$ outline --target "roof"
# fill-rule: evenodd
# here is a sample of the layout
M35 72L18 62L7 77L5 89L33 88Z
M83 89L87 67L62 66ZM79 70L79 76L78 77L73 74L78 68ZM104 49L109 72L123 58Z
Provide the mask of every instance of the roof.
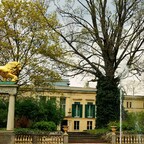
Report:
M52 84L55 86L59 86L64 87L62 86L69 87L70 83L68 79L62 79L61 81L55 82Z
M65 86L67 87L61 86L55 86L53 90L56 91L67 92L75 92L79 93L77 92L91 93L96 93L96 89L95 88L91 88L79 87L69 87ZM36 88L37 91L50 91L53 89L51 89L47 87L42 87L40 88Z

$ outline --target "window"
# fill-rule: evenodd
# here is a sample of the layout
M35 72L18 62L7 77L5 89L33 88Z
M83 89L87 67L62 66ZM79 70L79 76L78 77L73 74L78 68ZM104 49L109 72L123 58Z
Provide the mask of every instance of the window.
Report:
M72 117L82 117L82 104L81 106L80 102L74 102L76 103L72 104Z
M127 102L127 108L132 108L132 102Z
M92 121L87 121L87 130L91 130L92 128Z
M85 106L85 117L88 118L95 118L95 105L92 103L87 103Z
M64 113L65 114L66 101L66 99L64 98L60 98L60 106L62 110Z
M79 123L81 122L77 121L74 121L74 130L79 130Z

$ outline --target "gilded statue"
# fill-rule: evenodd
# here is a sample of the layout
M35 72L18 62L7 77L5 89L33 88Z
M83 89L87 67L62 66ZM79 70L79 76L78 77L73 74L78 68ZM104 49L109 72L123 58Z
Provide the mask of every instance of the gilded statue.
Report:
M10 81L16 82L17 80L18 82L18 76L21 69L21 64L19 62L15 61L11 62L9 62L5 65L4 66L0 66L0 76L2 76L4 82L5 81L6 81L10 79Z

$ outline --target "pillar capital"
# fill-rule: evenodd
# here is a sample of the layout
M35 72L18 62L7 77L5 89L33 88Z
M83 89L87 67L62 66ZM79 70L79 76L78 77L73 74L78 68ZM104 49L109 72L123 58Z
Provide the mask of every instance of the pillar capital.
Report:
M17 94L17 90L18 86L17 84L1 84L0 82L0 94L4 94L15 95Z

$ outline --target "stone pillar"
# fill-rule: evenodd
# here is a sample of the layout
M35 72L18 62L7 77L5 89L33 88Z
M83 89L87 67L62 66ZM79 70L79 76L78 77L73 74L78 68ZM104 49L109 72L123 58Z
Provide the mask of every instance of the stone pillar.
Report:
M13 132L4 131L0 131L0 144L14 144L15 142L15 136Z
M116 126L111 126L112 134L112 144L116 144Z
M37 136L35 135L33 135L32 140L32 144L37 144L38 143L37 138Z
M64 125L63 128L64 132L63 137L63 142L64 144L68 144L68 135L67 130L68 132L68 126Z
M69 134L65 133L63 135L63 142L64 144L68 144L68 135Z
M14 121L15 105L15 96L17 93L17 87L19 86L12 82L0 82L0 93L7 96L9 95L9 105L8 110L7 125L7 130L5 131L0 131L0 144L14 144L15 142L15 136L13 130L14 132Z
M14 129L14 120L15 106L15 96L14 95L10 95L9 98L9 103L8 112L7 125L7 130L13 131Z

